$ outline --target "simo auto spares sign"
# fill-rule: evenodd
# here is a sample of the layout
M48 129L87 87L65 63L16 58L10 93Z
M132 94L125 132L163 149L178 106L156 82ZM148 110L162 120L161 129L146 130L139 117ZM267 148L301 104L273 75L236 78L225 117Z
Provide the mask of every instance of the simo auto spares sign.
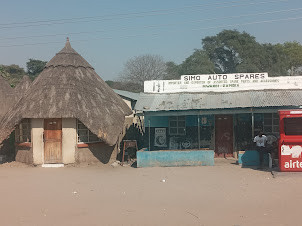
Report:
M225 74L214 74L192 75L182 75L180 80L161 80L145 81L144 86L144 92L159 93L166 93L189 92L201 92L205 91L222 92L229 91L252 90L277 89L302 89L302 77L300 76L269 77L267 73L247 73Z
M251 80L255 80L257 81L268 78L268 74L266 73L240 73L236 74L219 74L191 75L183 75L181 76L181 80L188 84L189 84L190 81L203 81L204 83L201 82L201 85L202 84L213 81L222 81L226 83L227 82L232 82L236 83L241 80L247 81Z

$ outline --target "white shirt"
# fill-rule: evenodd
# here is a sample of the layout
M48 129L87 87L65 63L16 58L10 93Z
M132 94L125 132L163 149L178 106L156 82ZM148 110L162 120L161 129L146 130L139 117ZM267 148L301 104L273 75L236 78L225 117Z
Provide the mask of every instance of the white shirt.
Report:
M259 147L265 147L265 145L267 141L267 137L264 135L263 134L261 138L259 135L254 138L254 142L256 142L256 146Z

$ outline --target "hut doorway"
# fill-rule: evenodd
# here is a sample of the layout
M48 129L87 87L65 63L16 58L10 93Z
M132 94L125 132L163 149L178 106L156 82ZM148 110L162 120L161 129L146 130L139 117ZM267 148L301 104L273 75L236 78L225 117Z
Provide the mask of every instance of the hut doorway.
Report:
M51 163L62 163L62 119L44 119L44 163L48 164Z
M233 156L233 119L232 115L216 115L215 120L215 155L223 157L224 156Z

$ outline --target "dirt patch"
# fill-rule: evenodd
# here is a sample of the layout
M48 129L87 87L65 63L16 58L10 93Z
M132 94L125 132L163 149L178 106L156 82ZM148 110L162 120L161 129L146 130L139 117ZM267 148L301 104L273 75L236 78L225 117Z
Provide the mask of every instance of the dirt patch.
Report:
M244 226L265 225L300 225L300 215L301 210L299 200L301 200L302 174L291 174L277 173L274 179L271 173L250 168L242 168L231 159L218 159L215 166L134 168L129 166L115 167L100 165L89 165L78 167L50 168L34 167L14 162L7 164L0 169L0 185L1 202L5 204L0 206L1 225L15 226L20 225L58 225L86 225L90 226L103 225L145 225L194 225L198 226L227 225L240 225Z
M84 162L82 163L77 163L69 164L65 164L64 167L69 168L113 168L109 165L111 164L104 164L100 162L94 162L88 163Z
M33 167L35 166L19 162L14 161L12 162L8 162L0 164L0 168L28 168Z

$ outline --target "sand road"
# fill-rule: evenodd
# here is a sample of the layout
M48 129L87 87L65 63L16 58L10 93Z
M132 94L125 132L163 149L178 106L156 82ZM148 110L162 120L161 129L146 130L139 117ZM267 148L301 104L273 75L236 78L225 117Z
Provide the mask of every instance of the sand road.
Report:
M301 214L302 188L302 173L276 173L275 179L270 172L246 168L235 165L233 160L216 160L216 167L143 168L99 166L52 168L31 167L13 163L0 166L1 195L0 216L0 225L142 225L265 225L302 225L300 218Z

